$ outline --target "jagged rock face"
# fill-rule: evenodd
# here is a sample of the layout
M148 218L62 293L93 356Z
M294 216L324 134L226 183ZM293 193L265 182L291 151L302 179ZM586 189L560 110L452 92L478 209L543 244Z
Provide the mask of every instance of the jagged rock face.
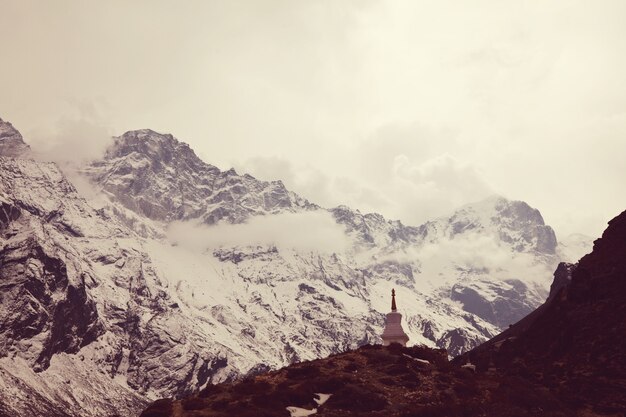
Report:
M354 236L358 242L367 247L379 247L400 246L418 242L420 237L418 228L404 225L401 222L388 220L379 214L375 213L368 213L364 215L357 210L353 210L345 206L339 206L329 210L338 223L346 226L346 232Z
M114 139L114 143L107 151L103 160L95 162L85 171L91 178L128 208L154 220L165 221L199 219L208 224L224 221L231 223L241 223L253 215L268 214L314 208L307 201L288 191L280 181L266 182L257 180L249 175L240 176L232 169L224 172L200 160L187 144L180 142L169 135L163 135L150 130L130 131Z
M529 298L529 289L524 283L518 280L507 280L495 284L488 282L480 282L477 286L478 282L455 284L452 288L451 299L462 303L465 311L472 313L490 323L494 323L501 329L505 328L514 323L534 310L533 300ZM488 288L489 292L496 295L492 298L485 298L485 294L481 291L484 287Z
M49 255L45 243L39 241L39 236L18 234L6 241L0 253L0 281L2 285L2 302L6 305L10 305L12 309L3 309L0 313L0 356L19 354L30 360L34 370L48 368L52 354L62 352L76 353L82 347L94 341L102 332L94 302L88 296L83 282L70 279L76 275L70 272L68 277L68 261ZM33 340L39 340L40 344L32 344Z
M572 274L576 267L576 265L571 263L561 262L558 266L554 274L554 279L551 285L548 299L554 298L559 291L566 286L571 282Z
M23 140L21 135L11 124L0 119L0 156L15 157L23 156L29 152L30 148Z
M500 215L494 218L499 222L507 225L509 230L522 231L519 235L504 234L500 236L502 240L514 242L519 241L514 248L521 252L529 247L540 253L549 254L554 254L557 246L557 242L555 234L553 230L550 226L546 226L539 210L532 208L524 202L509 202L502 200L496 206L496 210Z

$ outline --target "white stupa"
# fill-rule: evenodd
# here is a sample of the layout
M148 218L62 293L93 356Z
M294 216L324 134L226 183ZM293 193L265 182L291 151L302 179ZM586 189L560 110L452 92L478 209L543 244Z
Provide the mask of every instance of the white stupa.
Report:
M405 347L409 339L409 338L403 329L401 324L402 316L397 310L395 298L395 289L392 289L392 299L391 312L386 315L386 325L382 334L383 346L388 346L393 343L397 343Z

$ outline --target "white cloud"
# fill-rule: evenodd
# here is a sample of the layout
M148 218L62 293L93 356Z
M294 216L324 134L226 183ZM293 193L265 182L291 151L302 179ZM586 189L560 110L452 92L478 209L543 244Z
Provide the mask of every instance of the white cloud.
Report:
M428 243L406 256L413 256L420 261L420 276L417 280L417 285L430 285L437 287L458 282L458 277L462 270L475 274L484 274L490 280L501 280L520 279L530 287L539 291L538 295L542 297L544 290L548 288L553 278L554 265L538 262L536 257L528 253L512 252L508 246L504 245L494 236L475 233L466 233L451 239L445 239L435 243Z
M220 224L210 226L193 222L176 222L171 224L168 229L168 238L173 243L196 250L205 250L223 247L248 246L260 245L265 246L275 246L280 249L295 249L303 251L313 251L325 253L339 253L345 251L352 245L342 226L338 225L330 213L323 211L292 213L253 217L243 224Z

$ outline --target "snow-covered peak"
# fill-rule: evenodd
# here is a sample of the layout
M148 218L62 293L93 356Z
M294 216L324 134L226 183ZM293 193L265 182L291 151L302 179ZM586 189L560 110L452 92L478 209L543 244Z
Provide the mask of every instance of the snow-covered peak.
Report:
M523 201L513 201L500 196L492 196L478 202L465 205L457 210L450 216L426 223L423 227L427 230L428 240L444 237L451 238L460 235L471 233L489 234L510 245L516 252L535 252L548 255L555 254L557 243L555 234L552 228L546 225L540 212Z
M280 181L267 182L258 180L248 174L240 175L233 169L223 171L201 160L187 144L179 141L170 134L161 134L148 129L127 132L116 138L102 160L93 162L84 172L107 193L127 208L154 220L167 221L196 219L209 224L225 221L232 223L242 223L252 215L271 214L288 211L292 212L316 207L288 190Z
M142 130L129 131L118 137L114 138L114 144L107 150L105 159L111 159L123 157L131 155L135 153L143 157L149 158L155 162L168 163L172 163L175 156L183 160L176 163L190 163L192 167L196 168L196 165L209 165L203 163L195 154L188 144L179 141L170 134L161 134L149 129L140 129ZM216 170L218 169L214 167L207 166Z
M542 226L546 225L538 209L533 208L523 201L510 200L504 197L498 195L494 195L477 202L467 204L457 209L451 217L452 219L465 220L484 225L498 223L497 219L504 217L510 219L520 225L529 224Z
M0 117L0 156L15 157L19 157L24 155L30 151L30 147L24 142L21 133L13 127L11 123L3 121Z

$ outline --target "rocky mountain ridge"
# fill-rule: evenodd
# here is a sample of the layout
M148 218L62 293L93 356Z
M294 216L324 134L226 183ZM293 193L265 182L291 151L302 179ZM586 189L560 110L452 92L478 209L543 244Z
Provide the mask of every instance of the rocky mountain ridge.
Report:
M21 134L13 127L11 123L3 121L0 117L0 155L11 157L17 157L25 154L30 151L30 147L24 142Z
M107 193L126 207L152 220L165 221L200 219L209 225L222 221L233 223L242 223L251 216L317 208L312 204L286 189L281 181L259 181L249 175L238 175L234 169L223 171L202 161L187 144L178 141L170 134L160 134L148 129L127 132L116 138L101 160L94 162L85 169L85 173Z
M216 168L199 160L190 148L170 136L144 130L126 133L116 140L105 156L82 170L107 197L97 200L83 198L56 165L9 153L0 158L0 232L3 297L0 306L0 381L0 396L8 400L0 409L5 415L45 414L53 416L134 414L151 398L186 395L209 384L328 355L378 341L392 286L399 290L399 304L411 341L444 348L456 355L495 335L500 329L533 309L547 294L550 273L558 260L553 249L553 233L527 204L495 198L416 228L344 207L325 210L286 190L281 182L267 182ZM174 220L205 224L209 233L220 225L242 225L257 218L313 212L332 217L351 243L351 248L341 253L307 251L264 244L210 247L193 250L167 240L168 227ZM501 264L455 256L478 243L503 255ZM502 323L496 319L505 308L515 311ZM11 149L25 148L11 134ZM524 267L510 270L507 263L512 259ZM529 281L523 274L529 268L538 275Z

